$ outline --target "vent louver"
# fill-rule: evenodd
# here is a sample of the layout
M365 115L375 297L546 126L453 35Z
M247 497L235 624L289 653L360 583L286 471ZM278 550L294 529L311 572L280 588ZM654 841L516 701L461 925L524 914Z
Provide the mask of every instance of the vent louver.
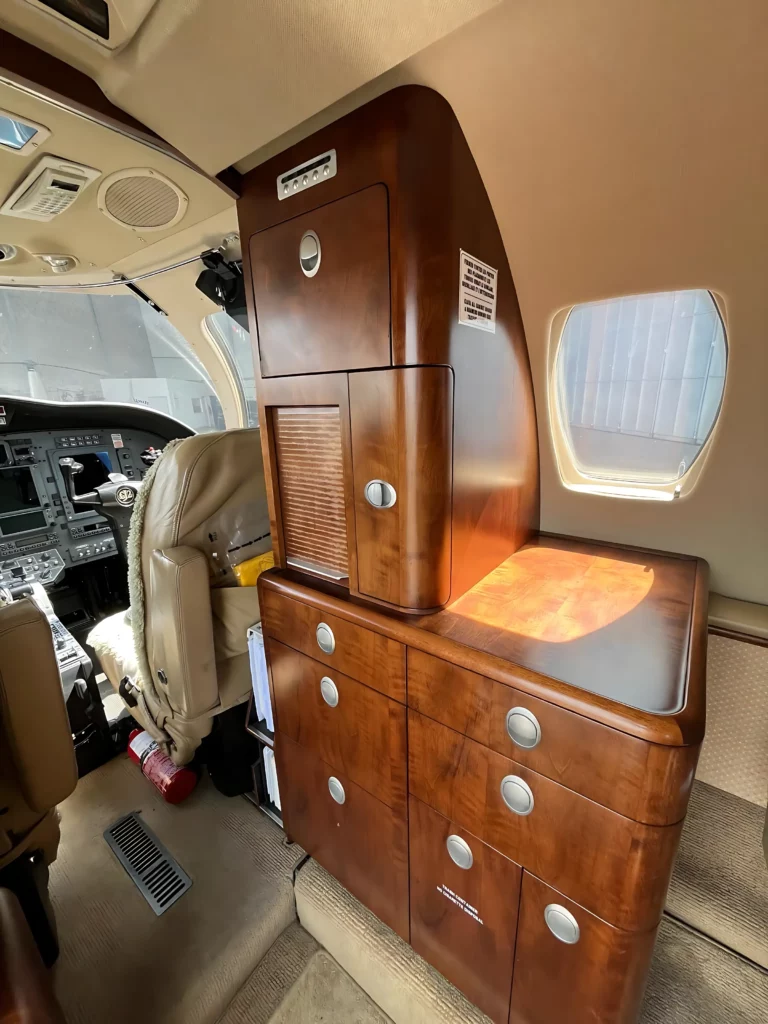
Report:
M135 812L120 818L103 833L106 841L132 880L158 917L171 907L192 885L191 880Z

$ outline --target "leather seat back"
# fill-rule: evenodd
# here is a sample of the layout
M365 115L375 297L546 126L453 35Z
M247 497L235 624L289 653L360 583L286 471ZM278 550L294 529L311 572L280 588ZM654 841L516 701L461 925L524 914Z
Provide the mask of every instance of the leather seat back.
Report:
M144 511L140 545L140 569L143 586L143 638L137 635L136 603L132 587L133 629L137 646L142 694L155 725L171 738L170 753L178 763L188 761L202 738L210 731L213 716L245 699L251 690L246 630L260 618L256 587L238 587L233 566L272 549L259 429L245 429L198 435L179 442L162 455L153 478Z
M43 849L49 862L55 857L59 828L51 811L74 790L77 780L77 769L72 740L49 623L41 610L31 600L26 599L0 606L0 869L27 849Z

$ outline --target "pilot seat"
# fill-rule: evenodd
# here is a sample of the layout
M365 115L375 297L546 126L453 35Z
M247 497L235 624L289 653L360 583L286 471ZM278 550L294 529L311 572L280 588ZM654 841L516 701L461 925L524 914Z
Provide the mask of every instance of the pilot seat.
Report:
M247 628L261 620L256 586L238 586L236 566L272 549L259 429L241 429L198 435L170 443L146 475L133 509L128 545L129 609L100 621L88 637L113 688L119 693L131 714L180 766L189 762L213 726L215 717L247 699L251 686L247 639Z

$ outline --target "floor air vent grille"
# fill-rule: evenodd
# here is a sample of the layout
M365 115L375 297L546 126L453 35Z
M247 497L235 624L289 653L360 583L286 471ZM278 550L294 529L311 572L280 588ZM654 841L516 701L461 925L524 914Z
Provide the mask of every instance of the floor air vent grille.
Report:
M120 818L103 833L106 841L136 886L157 915L161 915L181 897L192 885L191 880L152 832L141 820L137 813L131 813Z

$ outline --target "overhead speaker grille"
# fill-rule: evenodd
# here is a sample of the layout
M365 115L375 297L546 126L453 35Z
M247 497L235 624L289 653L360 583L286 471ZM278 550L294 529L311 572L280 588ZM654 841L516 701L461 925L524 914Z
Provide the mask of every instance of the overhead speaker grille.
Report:
M155 231L168 228L180 221L187 209L188 200L178 186L154 170L136 168L117 172L107 177L100 186L98 197L99 209L109 218L123 226L142 231Z

